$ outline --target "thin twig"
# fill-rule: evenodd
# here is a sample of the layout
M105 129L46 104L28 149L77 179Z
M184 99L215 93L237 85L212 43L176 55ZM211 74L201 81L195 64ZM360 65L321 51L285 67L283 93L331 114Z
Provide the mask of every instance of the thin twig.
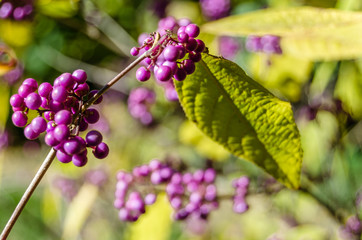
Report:
M18 218L26 204L30 198L32 194L50 166L56 155L56 151L52 148L49 152L43 163L23 195L17 206L14 211L7 223L3 231L0 236L0 240L5 240L9 234L11 230Z

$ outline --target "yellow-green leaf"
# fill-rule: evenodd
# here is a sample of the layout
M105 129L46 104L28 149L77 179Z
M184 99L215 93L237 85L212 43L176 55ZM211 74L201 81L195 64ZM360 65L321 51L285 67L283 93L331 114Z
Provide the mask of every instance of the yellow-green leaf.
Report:
M68 18L73 16L77 13L78 9L79 0L38 0L37 5L37 7L38 11L45 15L46 15L57 18Z
M269 34L281 36L281 45L283 53L313 60L351 59L362 55L362 12L345 11L334 9L324 9L309 7L294 7L296 8L278 9L271 8L252 12L240 15L235 15L212 22L204 24L201 31L218 35L241 36L254 35L264 35Z
M196 71L185 80L181 82L175 82L176 87L181 103L188 118L192 121L207 135L235 155L253 162L287 186L293 188L298 188L302 158L302 152L299 133L294 121L293 114L290 104L277 98L259 84L246 75L244 71L237 65L225 59L203 54L203 60L196 64Z
M343 104L343 108L355 119L362 119L362 94L361 96L362 90L362 72L357 68L355 63L351 61L345 61L341 63L339 71L338 79L335 90L335 96L342 100Z

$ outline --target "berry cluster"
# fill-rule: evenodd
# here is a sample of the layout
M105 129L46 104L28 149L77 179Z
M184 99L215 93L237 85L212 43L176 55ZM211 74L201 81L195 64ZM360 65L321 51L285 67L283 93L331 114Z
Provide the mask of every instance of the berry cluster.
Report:
M15 0L17 1L11 0L5 0L0 3L0 18L5 19L11 19L19 21L20 20L31 19L33 12L33 4L34 6L33 0Z
M249 183L249 179L247 177L243 176L233 181L232 185L235 189L235 194L233 198L233 208L234 212L238 213L242 213L246 211L248 209L248 205L245 200L245 198L248 192Z
M226 36L222 36L218 38L219 45L219 53L225 58L230 60L234 59L237 54L241 49L241 45L238 40L237 38L233 37Z
M358 238L359 240L362 235L362 223L358 216L354 215L354 216L349 217L346 222L344 227L342 227L341 232L340 232L344 240L345 239L352 240L356 239L357 240Z
M132 56L136 56L139 54L152 48L155 42L157 45L147 58L143 62L146 66L140 67L136 72L136 78L140 81L147 81L151 76L151 72L152 70L157 81L162 82L168 82L173 78L179 81L184 80L188 74L192 74L195 70L195 62L201 61L201 53L205 50L205 45L203 41L195 38L199 35L200 29L196 24L192 24L189 20L183 19L177 21L172 17L167 17L159 21L157 32L152 34L148 37L144 38L145 35L141 35L143 39L140 47L133 47L130 52ZM188 54L187 58L184 57Z
M64 73L54 80L54 86L47 82L38 85L35 79L29 78L24 80L17 93L10 98L10 103L13 109L12 122L19 127L25 127L24 132L25 137L31 140L38 138L40 134L46 131L45 139L45 143L57 150L57 157L60 162L67 163L72 161L75 166L84 166L87 162L87 147L92 148L95 157L101 159L106 157L109 151L108 146L102 140L102 135L97 131L90 131L84 139L78 136L80 131L84 131L88 128L88 124L95 124L99 119L99 114L97 110L90 108L82 112L82 106L85 100L90 98L96 94L96 90L89 92L89 87L86 82L87 76L83 70L79 69L71 73ZM35 109L39 114L28 125L28 112ZM99 104L102 100L100 96L94 104Z
M153 117L150 111L151 106L155 103L155 99L156 97L155 92L151 90L146 88L141 87L134 89L130 92L130 94L128 100L128 109L133 118L139 119L142 124L147 125L151 124L153 120Z
M203 15L212 20L215 20L224 17L228 16L230 11L230 0L200 0L200 3Z
M280 37L272 35L266 35L264 36L248 36L246 40L245 46L248 51L253 52L263 52L269 54L282 54L282 51L280 45Z
M217 195L217 189L215 184L216 172L212 167L205 170L198 170L193 173L188 172L182 173L155 159L148 164L135 167L131 174L120 170L117 175L117 182L114 205L119 211L119 218L123 221L136 221L146 211L145 206L153 204L156 200L157 192L161 191L165 191L168 197L171 206L174 210L174 220L184 220L192 216L202 219L206 219L211 211L218 208L219 202L222 197ZM244 213L247 209L245 202L245 196L247 192L248 180L245 176L234 181L234 184L237 188L234 198L234 211L237 213ZM241 202L243 202L245 207L241 211Z

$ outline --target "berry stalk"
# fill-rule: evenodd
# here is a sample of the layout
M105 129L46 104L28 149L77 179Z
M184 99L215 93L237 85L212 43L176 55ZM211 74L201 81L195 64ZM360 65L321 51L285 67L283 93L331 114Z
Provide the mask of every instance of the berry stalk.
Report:
M25 206L28 201L45 174L48 169L56 156L57 151L52 147L47 156L36 174L23 195L18 204L7 223L0 236L0 240L5 240L8 236L13 227ZM162 38L156 40L153 46L147 51L140 56L116 76L111 80L101 89L86 102L83 105L79 112L82 113L94 103L110 88L118 81L136 66L147 57L151 55L155 48L163 42L164 38L160 37Z

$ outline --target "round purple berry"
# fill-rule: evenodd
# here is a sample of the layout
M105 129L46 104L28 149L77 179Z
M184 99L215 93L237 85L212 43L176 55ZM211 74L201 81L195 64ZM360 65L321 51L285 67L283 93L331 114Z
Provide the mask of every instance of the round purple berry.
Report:
M70 111L66 110L61 110L57 112L54 117L54 120L57 125L63 124L65 125L69 125L72 121L72 115Z
M47 98L52 90L53 88L53 87L50 83L46 82L45 82L41 84L40 83L38 90L38 94L43 97Z
M41 117L37 117L35 118L31 121L31 125L33 130L36 134L39 134L43 132L47 129L47 123L45 119Z
M151 75L150 71L148 70L144 67L140 67L136 72L136 79L142 82L149 80L149 79Z
M79 84L81 84L85 83L87 79L87 75L85 71L81 69L77 69L79 70L75 70L72 74L73 79Z
M108 156L109 150L108 145L105 143L103 142L98 145L97 145L93 151L94 156L99 159L103 159Z
M163 51L163 55L165 59L165 60L170 61L176 61L179 57L179 52L177 47L172 45L170 45L166 47Z
M18 94L14 94L10 99L10 103L12 107L22 107L24 103L24 98L22 97Z
M188 25L187 25L185 29L185 33L187 33L190 37L195 38L199 35L200 31L199 27L195 24L190 24Z
M166 81L170 80L170 79L172 76L172 71L170 67L166 66L160 66L155 73L155 76L158 80L163 82Z
M13 122L15 126L20 127L24 127L26 125L28 118L26 114L24 112L20 111L17 111L12 114L12 122Z
M85 140L87 144L87 145L91 147L99 145L102 142L103 138L101 133L95 130L93 130L88 132L85 138Z

